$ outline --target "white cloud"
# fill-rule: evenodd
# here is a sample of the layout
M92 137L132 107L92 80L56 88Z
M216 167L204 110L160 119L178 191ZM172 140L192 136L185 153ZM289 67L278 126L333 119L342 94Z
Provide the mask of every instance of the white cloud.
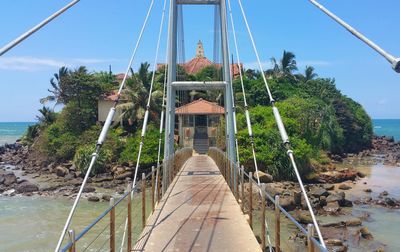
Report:
M18 71L33 72L45 70L53 68L58 68L63 66L70 67L75 67L81 65L90 65L109 62L114 62L118 59L107 59L85 58L79 58L66 60L62 60L49 58L44 58L25 56L21 56L19 57L0 57L0 70L9 70Z

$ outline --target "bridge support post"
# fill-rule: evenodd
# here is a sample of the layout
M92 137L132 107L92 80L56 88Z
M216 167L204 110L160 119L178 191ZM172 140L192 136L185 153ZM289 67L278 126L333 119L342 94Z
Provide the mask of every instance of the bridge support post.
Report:
M279 195L276 195L275 198L275 250L276 252L280 252L280 215L279 202L280 200Z
M308 252L314 252L314 245L311 239L314 235L314 225L312 224L308 224L307 227L307 240Z
M240 170L241 172L241 204L242 212L244 212L244 203L245 199L244 188L244 166L242 165Z
M115 252L115 202L114 198L111 198L110 201L110 206L112 207L110 213L110 252Z
M266 218L266 214L265 210L266 206L265 193L265 184L262 184L261 201L261 247L262 251L265 251L266 241L266 223L265 225Z
M152 206L152 210L154 213L155 205L155 168L156 167L152 166L151 171L151 194Z
M73 229L68 231L69 235L69 238L72 245L71 246L69 249L69 252L75 252L76 250L75 236L75 232Z
M128 201L127 204L127 251L131 251L132 249L132 219L131 215L132 211L132 200L130 195L129 194L127 201ZM128 183L127 190L128 193L130 193L132 189L131 183Z
M170 160L174 154L174 139L175 117L175 92L172 87L172 83L176 80L177 49L177 0L171 0L170 4L169 19L169 25L168 30L169 34L168 49L167 55L168 60L167 65L168 69L167 82L166 108L165 139L164 150L163 181L163 185L162 189L164 194L168 186L168 181L171 167L164 162Z
M252 172L250 172L249 175L249 197L248 195L249 201L248 205L249 211L249 223L251 228L253 228L253 208L252 197L253 199L252 189L253 185Z
M142 188L142 226L143 230L145 228L146 220L146 177L145 173L142 173L142 179L141 183L142 187L141 190Z
M219 1L221 35L222 60L223 70L223 81L227 82L225 89L224 96L226 115L226 150L228 154L228 158L231 162L236 163L236 152L234 128L233 107L233 100L231 85L232 87L232 82L231 78L229 57L228 36L226 17L227 16L226 1L224 0ZM235 170L230 174L233 175L231 178L231 184L233 187L236 183L237 177L237 171L236 166L232 168Z
M159 202L161 197L161 190L160 185L161 187L161 183L160 179L161 181L160 170L160 166L158 166L157 169L157 174L156 172L157 180L156 178L157 183L156 188L157 186L157 202Z

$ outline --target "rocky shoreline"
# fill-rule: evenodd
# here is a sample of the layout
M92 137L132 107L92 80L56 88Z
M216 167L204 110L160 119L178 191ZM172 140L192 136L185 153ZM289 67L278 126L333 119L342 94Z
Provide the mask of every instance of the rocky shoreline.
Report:
M400 143L388 137L374 137L373 142L373 148L357 154L349 154L345 156L331 156L332 164L322 170L306 183L306 187L310 200L321 225L321 229L329 247L333 251L346 251L354 244L367 242L370 251L384 251L384 244L374 240L374 235L362 224L370 217L365 215L353 216L352 209L354 205L373 205L393 209L400 209L400 200L394 198L385 191L372 193L372 189L366 187L360 195L351 195L351 189L358 186L366 175L355 169L348 168L355 163L370 165L378 163L393 166L400 166ZM83 174L77 170L71 162L59 164L51 163L29 152L28 148L18 143L0 147L0 195L7 196L21 195L30 196L37 195L42 196L74 198L83 180ZM130 181L133 173L130 167L114 166L110 172L92 177L84 191L84 198L92 202L108 201L113 194L122 194ZM301 223L306 224L312 221L297 183L285 181L281 182L271 182L269 176L266 191L272 196L279 195L281 205L288 211ZM298 243L306 243L306 238L299 232L295 232L290 237L291 241ZM259 207L259 202L255 202L255 208ZM268 207L273 209L273 205L269 202ZM258 192L253 190L254 198ZM245 185L247 191L249 186Z

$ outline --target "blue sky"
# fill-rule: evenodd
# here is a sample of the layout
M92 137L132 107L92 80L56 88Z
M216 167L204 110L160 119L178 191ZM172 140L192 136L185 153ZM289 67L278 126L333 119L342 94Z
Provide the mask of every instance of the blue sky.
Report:
M39 99L47 95L50 77L63 65L74 67L85 65L92 71L107 70L110 64L114 72L120 72L125 69L138 34L150 1L112 0L82 0L77 5L33 36L0 58L0 121L33 121L40 106ZM345 94L361 103L373 118L400 118L400 75L395 73L382 57L357 40L306 0L268 0L243 0L264 67L270 67L269 59L273 56L280 58L283 50L295 52L301 72L306 65L313 65L320 77L334 77L338 88ZM400 0L360 0L356 1L340 0L333 1L321 0L322 3L384 48L396 56L400 57L398 22L398 11L400 7ZM0 5L0 46L4 45L70 1L64 0L1 0ZM206 55L212 59L213 17L213 9L206 6L184 6L186 52L187 59L194 56L196 43L200 39L204 42ZM135 69L143 61L153 62L158 28L161 15L162 0L157 0L134 65ZM237 28L242 62L248 67L255 66L255 60L237 4L237 0L232 0L234 16ZM164 32L163 44L159 58L164 62L166 32Z

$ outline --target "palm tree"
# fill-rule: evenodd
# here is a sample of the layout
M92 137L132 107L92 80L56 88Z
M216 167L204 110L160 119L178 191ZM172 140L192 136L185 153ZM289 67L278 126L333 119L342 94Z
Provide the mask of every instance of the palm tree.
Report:
M150 64L147 62L143 62L145 63L141 63L138 72L138 76L139 80L143 83L143 85L146 89L150 89L150 77L149 70Z
M41 115L37 116L36 116L41 125L46 126L47 126L53 123L56 119L56 113L52 110L49 108L45 106L42 107L44 108L39 109L39 111Z
M55 103L53 107L53 110L56 105L64 103L63 97L64 97L63 83L65 79L69 74L69 71L67 67L61 67L58 72L54 74L54 77L50 79L50 83L53 88L53 90L48 89L48 91L52 94L48 96L40 99L40 103L44 104L48 102L55 102Z
M282 57L278 62L274 56L271 60L273 67L273 68L268 71L267 72L267 73L277 77L286 76L293 76L293 72L297 70L298 70L297 65L297 63L295 59L296 57L293 52L284 51Z
M304 77L305 82L309 81L310 80L314 79L319 75L315 73L315 68L311 66L306 66Z
M126 88L122 95L127 101L118 105L117 105L116 109L121 113L120 120L127 120L130 125L136 125L137 127L139 121L143 119L145 114L148 98L149 93L140 78L136 78L134 73L129 79L127 79ZM162 90L156 90L152 92L150 103L150 119L158 120L158 115L161 111L162 97Z

